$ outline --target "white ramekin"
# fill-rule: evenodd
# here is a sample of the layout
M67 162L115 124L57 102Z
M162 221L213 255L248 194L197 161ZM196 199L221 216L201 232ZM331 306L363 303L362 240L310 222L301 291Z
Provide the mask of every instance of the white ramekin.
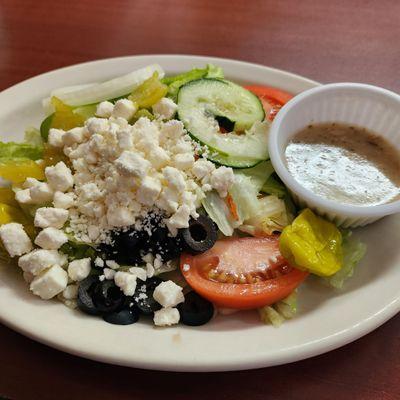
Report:
M311 124L329 122L340 122L362 127L384 137L395 147L400 151L400 96L388 90L370 85L354 83L337 83L320 86L306 91L298 95L287 103L278 113L271 127L269 139L269 151L272 164L276 172L287 187L296 202L302 207L308 207L342 227L350 227L363 226L388 215L400 212L400 200L385 204L366 207L344 204L323 198L300 185L288 171L285 159L285 149L290 139L300 130Z

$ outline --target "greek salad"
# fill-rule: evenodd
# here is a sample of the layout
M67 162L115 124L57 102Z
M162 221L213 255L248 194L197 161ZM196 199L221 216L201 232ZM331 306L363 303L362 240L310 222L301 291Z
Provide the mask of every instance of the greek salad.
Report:
M257 309L262 322L278 325L295 315L297 308L297 288L311 274L321 277L321 282L340 289L365 253L365 245L308 209L298 210L269 162L267 141L270 124L277 112L293 96L283 91L265 86L242 86L225 78L222 69L213 65L194 69L175 76L166 76L160 65L151 65L104 82L55 89L43 102L45 117L39 129L27 128L24 143L0 142L0 232L2 260L19 266L32 293L44 300L57 299L66 305L114 324L128 325L145 318L152 319L157 326L168 326L180 323L192 326L204 325L217 313L228 314L234 310Z

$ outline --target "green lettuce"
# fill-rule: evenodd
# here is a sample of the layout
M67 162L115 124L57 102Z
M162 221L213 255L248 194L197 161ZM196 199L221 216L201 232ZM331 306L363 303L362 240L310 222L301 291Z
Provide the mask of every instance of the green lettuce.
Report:
M273 173L264 184L261 189L261 192L272 195L274 195L280 198L284 198L288 192L283 184L279 179L275 173Z
M43 140L41 136L41 134L39 130L33 127L30 127L26 129L24 138L24 142L33 146L35 146L39 147L43 146Z
M224 76L222 68L215 66L209 63L206 68L194 68L188 72L173 76L164 78L160 81L168 86L168 96L176 101L178 92L181 86L191 81L204 78L224 78Z
M365 255L367 246L359 240L351 236L351 232L343 233L343 241L342 245L343 255L343 266L338 272L331 276L323 279L327 283L331 286L337 289L341 289L347 279L353 276L354 270L357 265L364 256Z
M289 296L274 304L270 306L266 306L258 309L259 314L262 322L266 324L271 324L276 327L281 326L284 321L292 318L296 315L297 311L297 292L295 289Z
M43 159L43 147L34 145L27 143L4 142L0 142L0 159L13 159L22 158L34 160Z

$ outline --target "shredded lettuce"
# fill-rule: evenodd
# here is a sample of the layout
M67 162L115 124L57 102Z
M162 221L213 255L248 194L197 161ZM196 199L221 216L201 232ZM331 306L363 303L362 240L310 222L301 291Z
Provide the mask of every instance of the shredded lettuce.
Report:
M34 145L27 143L4 142L0 142L0 159L26 159L37 160L43 158L43 147Z
M94 258L96 253L94 248L90 245L86 243L75 241L77 240L70 239L68 242L61 246L60 251L68 256L68 259L71 261L77 259L88 258L86 257Z
M162 78L162 83L168 85L168 96L173 99L176 100L178 92L181 86L191 81L203 78L224 78L224 76L222 68L215 66L209 63L206 68L194 68L187 72L174 76Z
M282 198L286 196L287 192L286 188L280 180L275 173L273 173L264 184L261 189L261 192L268 194L278 196L276 197Z
M24 142L33 146L37 146L38 147L43 146L43 142L40 131L34 127L30 127L26 129L24 138Z
M293 217L288 212L284 201L276 196L272 195L257 199L256 212L246 219L243 224L238 229L242 231L255 236L269 235L276 231L282 231L285 226L289 225Z
M292 318L296 315L297 311L297 291L294 291L287 297L276 303L271 306L267 306L263 307L258 310L260 315L261 321L267 324L271 323L273 326L277 327L281 326L284 321Z
M226 203L215 191L212 191L207 193L206 197L202 200L202 204L209 217L216 223L220 231L226 236L232 236L234 229L238 226L238 222L234 220L233 216L232 216Z
M358 239L353 237L349 231L348 233L343 235L342 252L343 250L343 266L338 272L331 276L323 279L327 283L331 286L337 289L341 289L347 279L353 276L354 269L360 261L365 255L367 246Z

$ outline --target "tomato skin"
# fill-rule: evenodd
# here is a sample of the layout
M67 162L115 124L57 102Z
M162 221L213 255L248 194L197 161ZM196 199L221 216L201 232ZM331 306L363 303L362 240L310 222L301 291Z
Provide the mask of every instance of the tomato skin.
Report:
M181 255L181 270L184 277L191 287L202 296L220 307L239 309L252 309L270 305L286 297L308 276L307 272L301 271L293 268L287 273L278 277L255 283L223 283L211 280L202 273L202 269L205 264L213 264L218 265L219 258L212 249L207 252L197 256L186 254ZM260 238L250 238L228 239L216 242L224 242L225 248L232 246L232 252L237 251L237 247L241 245L243 240L254 241L256 247L254 253L255 254L262 248L258 246L271 246L271 250L276 245L270 241L275 240L277 244L277 237L270 238L265 238L265 245ZM271 270L283 265L287 265L286 261L281 257L276 264L270 265ZM249 253L250 264L254 259ZM240 262L247 262L241 258Z
M249 85L244 87L253 93L258 96L262 104L267 117L271 121L272 121L282 106L287 103L290 99L294 97L293 95L289 93L279 89L271 87L258 85Z

